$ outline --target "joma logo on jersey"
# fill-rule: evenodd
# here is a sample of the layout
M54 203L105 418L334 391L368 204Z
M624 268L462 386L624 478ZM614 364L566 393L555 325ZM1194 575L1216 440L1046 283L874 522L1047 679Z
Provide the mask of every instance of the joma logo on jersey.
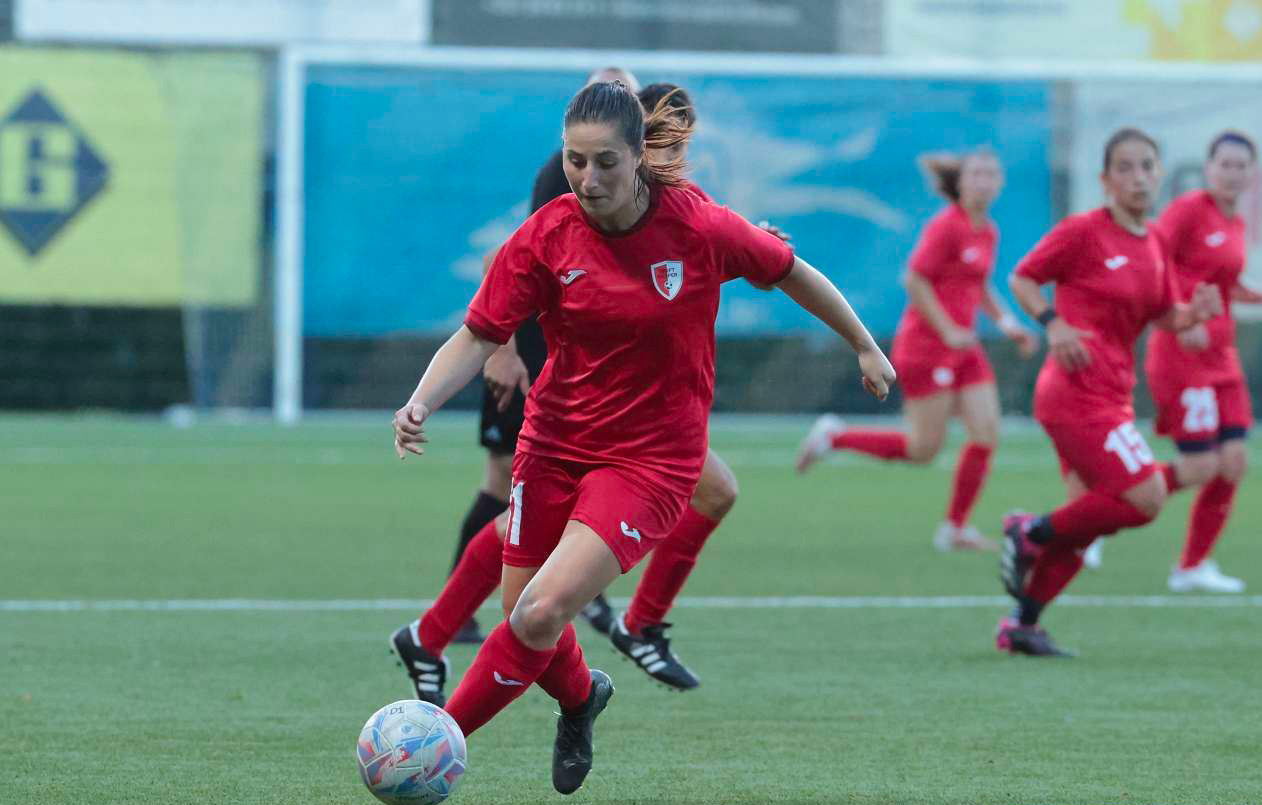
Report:
M650 270L654 286L661 295L668 300L673 300L681 290L683 282L683 261L668 260L652 264Z
M1107 268L1112 271L1115 271L1125 266L1129 263L1129 258L1124 255L1117 255L1104 261Z
M67 120L39 89L29 93L0 123L0 219L30 256L36 255L104 188L108 177L108 168L75 125Z

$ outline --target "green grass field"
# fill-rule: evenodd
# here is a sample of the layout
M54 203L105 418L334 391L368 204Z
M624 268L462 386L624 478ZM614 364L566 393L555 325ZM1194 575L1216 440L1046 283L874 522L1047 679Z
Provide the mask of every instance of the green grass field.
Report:
M352 749L359 727L375 707L406 695L407 682L385 652L389 631L417 614L404 604L329 611L120 609L100 602L229 599L321 601L423 598L437 593L449 562L455 531L481 474L471 419L440 418L430 455L401 463L391 455L387 415L380 418L315 422L293 429L215 423L178 430L150 420L7 417L0 427L0 803L199 803L371 803L355 772ZM611 671L619 692L598 725L596 767L574 803L1023 803L1241 803L1262 802L1262 598L1237 598L1237 606L1065 605L1044 619L1059 641L1082 652L1072 661L1035 661L996 654L991 632L1004 607L989 599L955 607L681 607L674 612L676 648L704 680L696 693L668 694L623 662L590 630L580 631L591 664ZM911 468L843 458L797 479L788 465L806 420L717 421L713 445L732 462L742 483L742 498L704 554L685 596L997 596L995 556L939 555L928 544L945 504L955 448L934 467ZM470 741L470 770L453 803L561 802L549 785L553 703L534 689ZM1102 569L1083 575L1069 591L1078 596L1159 596L1181 540L1190 496L1182 495L1153 526L1109 543ZM1038 431L1016 426L1006 437L975 519L992 534L1007 507L1047 508L1061 498L1054 457ZM1248 481L1217 557L1262 592L1261 498L1257 478ZM87 602L73 608L40 610L22 601ZM473 655L461 647L450 654L458 676ZM612 592L628 596L635 578L626 578Z

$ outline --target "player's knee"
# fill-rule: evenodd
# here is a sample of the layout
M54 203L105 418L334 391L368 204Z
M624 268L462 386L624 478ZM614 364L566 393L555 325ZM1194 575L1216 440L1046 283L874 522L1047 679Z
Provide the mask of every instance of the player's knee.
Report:
M921 464L928 463L934 460L942 449L944 438L940 436L922 436L909 439L907 445L907 457L910 462Z
M1239 483L1243 478L1247 469L1247 453L1242 449L1222 450L1220 458L1218 474L1225 480L1231 483Z
M709 471L703 475L694 493L691 503L692 507L711 520L721 520L733 507L739 495L739 484L734 474L726 466L722 466L716 471Z
M999 437L998 420L989 420L979 423L974 423L968 430L969 441L974 444L993 449L997 446Z
M1220 459L1218 453L1213 451L1185 454L1180 461L1178 471L1180 487L1198 486L1207 482L1220 472Z
M1164 507L1168 494L1163 483L1149 483L1131 491L1133 492L1127 496L1128 501L1149 520L1155 519Z
M555 644L569 619L568 614L560 597L543 592L535 593L528 592L523 594L509 615L510 626L522 641L533 648L550 646Z

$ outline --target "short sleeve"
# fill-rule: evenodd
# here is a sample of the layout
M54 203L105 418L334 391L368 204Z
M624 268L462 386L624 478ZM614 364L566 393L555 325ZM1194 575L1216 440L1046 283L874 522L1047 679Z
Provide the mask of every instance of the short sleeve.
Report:
M1060 223L1044 236L1029 253L1024 256L1013 271L1016 275L1033 281L1040 285L1061 280L1065 277L1077 256L1084 233L1076 220L1070 219Z
M542 309L548 297L547 270L537 258L532 236L538 227L532 225L533 217L513 234L498 252L478 291L469 306L464 324L481 338L501 344L505 344L525 319Z
M920 236L909 260L909 266L912 271L929 279L936 278L959 251L956 234L946 217L938 217L931 221Z
M705 205L710 218L706 236L710 241L723 281L741 277L758 286L773 286L787 277L794 263L793 249L779 238L755 226L728 208L715 205Z

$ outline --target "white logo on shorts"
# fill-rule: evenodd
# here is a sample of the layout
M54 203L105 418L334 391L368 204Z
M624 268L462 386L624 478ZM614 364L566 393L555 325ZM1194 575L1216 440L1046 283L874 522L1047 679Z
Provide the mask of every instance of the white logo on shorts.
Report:
M520 681L504 677L497 671L493 671L494 678L497 683L504 686L525 686L525 683Z
M586 270L580 269L571 269L559 277L562 284L567 286L579 278L587 273Z
M1115 271L1123 267L1129 263L1129 258L1124 255L1118 255L1105 260L1105 264L1108 269L1112 271Z
M641 535L638 529L632 528L628 525L626 521L621 521L620 525L622 533L626 536L638 542L641 540Z
M953 370L948 367L936 367L932 373L932 379L936 385L944 387L951 385L955 377Z

